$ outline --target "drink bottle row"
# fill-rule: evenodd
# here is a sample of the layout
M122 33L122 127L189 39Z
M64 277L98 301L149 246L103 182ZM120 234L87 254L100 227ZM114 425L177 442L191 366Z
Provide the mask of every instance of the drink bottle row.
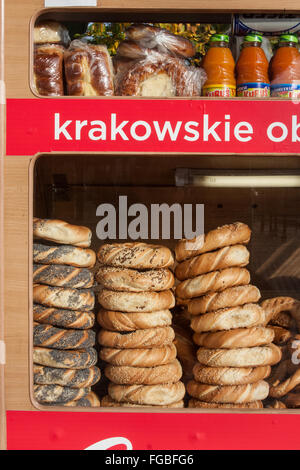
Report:
M203 87L203 95L209 97L269 97L296 98L300 97L300 54L298 50L298 36L290 34L284 34L280 36L278 46L273 56L269 62L262 47L262 35L254 33L245 36L242 44L242 48L236 64L229 46L229 36L224 34L215 34L210 39L208 51L201 64L207 75L207 79Z

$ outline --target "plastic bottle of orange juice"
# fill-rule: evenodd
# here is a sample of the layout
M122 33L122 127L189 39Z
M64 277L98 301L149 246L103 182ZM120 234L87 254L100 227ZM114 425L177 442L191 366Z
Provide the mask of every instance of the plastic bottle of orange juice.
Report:
M279 45L270 63L270 68L269 73L271 81L271 97L300 98L300 55L297 47L298 43L298 39L297 36L289 34L280 35L279 41Z
M266 97L270 96L270 83L268 75L268 70L269 64L263 49L261 48L262 40L262 35L254 33L246 35L243 41L242 49L236 65L237 89L237 96L242 97Z
M229 45L229 37L224 34L215 34L210 39L208 52L204 58L202 65L207 75L207 79L203 87L203 96L216 97L232 97L236 96L235 64Z

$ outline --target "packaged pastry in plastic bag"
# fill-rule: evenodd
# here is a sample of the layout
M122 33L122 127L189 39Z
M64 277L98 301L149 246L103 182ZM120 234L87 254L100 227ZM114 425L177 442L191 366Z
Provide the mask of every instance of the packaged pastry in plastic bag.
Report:
M178 58L159 53L155 51L150 51L144 59L129 62L127 65L118 69L115 77L115 94L119 96L169 97L178 96L184 97L195 96L200 96L201 92L202 86L206 79L206 75L203 69L187 65L185 61Z
M34 27L33 36L34 44L59 44L63 45L67 47L71 42L68 29L60 23L55 21L45 21L39 23Z
M64 47L56 44L46 44L44 45L36 45L34 49L34 63L33 84L36 92L43 96L61 96L64 94L63 73L63 67Z
M126 31L126 36L128 40L137 43L144 48L154 49L162 53L185 58L189 58L194 56L196 51L194 46L190 40L181 36L176 35L165 29L145 24L132 24Z
M65 51L64 60L65 58L65 73L67 85L67 91L68 95L77 96L105 96L114 94L114 77L112 61L107 49L106 45L96 45L88 44L78 40L74 40L70 45L69 49Z

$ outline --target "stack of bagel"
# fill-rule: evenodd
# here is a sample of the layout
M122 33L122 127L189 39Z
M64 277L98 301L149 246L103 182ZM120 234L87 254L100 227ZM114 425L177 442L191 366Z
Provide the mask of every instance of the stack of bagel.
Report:
M281 348L283 356L281 362L272 368L272 372L268 380L270 387L269 397L266 403L267 408L283 409L288 408L300 408L300 337L299 333L300 305L299 301L291 297L283 297L276 297L264 300L261 305L265 312L266 320L266 324L273 330L275 335L274 342Z
M175 298L172 289L174 282L174 276L171 269L175 261L172 253L167 247L138 242L131 243L102 244L97 254L100 267L95 277L101 288L98 297L101 308L96 319L101 327L98 336L100 347L100 359L107 363L104 372L109 381L108 394L101 401L101 406L148 406L183 407L183 398L185 394L185 387L181 381L182 369L176 357L176 348L174 344L174 331L171 326L172 318L170 310L175 304Z
M95 296L91 288L94 284L94 275L90 269L96 264L96 253L89 248L91 243L91 232L89 228L81 226L75 226L61 220L42 219L34 218L33 223L33 237L40 240L34 242L33 249L33 379L34 396L39 403L50 405L79 406L99 406L100 402L97 396L90 388L100 380L100 369L94 365L97 363L97 352L95 348L95 333L92 329L95 321L95 316L93 312Z
M265 379L270 375L272 365L281 360L281 350L273 344L274 332L264 326L265 317L263 308L257 303L260 298L260 291L250 283L250 273L245 267L249 262L250 254L245 245L250 241L251 231L246 224L238 222L220 227L192 240L182 240L178 242L175 250L177 263L175 271L176 278L180 281L176 288L176 295L179 304L184 305L190 318L191 327L194 332L193 339L198 347L197 356L198 361L193 370L194 380L188 381L187 390L190 396L189 407L202 408L263 408L263 401L269 394L269 385Z

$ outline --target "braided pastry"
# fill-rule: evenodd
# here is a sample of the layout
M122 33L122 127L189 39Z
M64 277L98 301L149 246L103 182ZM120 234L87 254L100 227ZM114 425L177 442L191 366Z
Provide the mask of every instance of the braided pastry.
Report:
M33 264L33 281L34 283L50 285L51 286L67 287L76 288L89 288L93 286L94 282L94 277L92 273L86 268L79 268L71 266L57 265L43 265Z
M49 348L60 349L81 349L90 348L95 345L95 332L89 329L90 330L63 329L57 328L51 325L45 325L34 322L33 327L33 342L34 346L41 346Z
M39 95L46 96L63 96L64 92L63 77L63 69L64 47L56 44L43 44L34 46L34 75L33 73L34 88Z
M182 368L178 360L175 360L169 364L154 366L156 367L142 367L120 366L107 365L104 372L107 378L112 382L116 384L140 384L149 385L167 383L174 383L179 381L182 376Z
M223 349L207 349L200 347L197 353L197 359L201 364L213 367L255 367L263 365L273 365L277 363L281 360L281 351L277 346L271 343L270 345L250 348L238 348L229 350Z
M281 312L289 310L291 310L294 305L295 305L296 301L296 300L290 297L276 297L270 299L264 300L261 304L261 305L265 312L265 324L267 324Z
M44 305L50 307L60 308L72 310L78 310L89 311L94 308L95 298L94 294L91 290L87 289L75 289L49 286L38 284L33 285L33 302Z
M160 348L140 349L122 349L124 350L103 347L100 351L99 355L102 360L114 365L121 366L151 367L170 363L175 360L177 351L174 343Z
M285 380L285 381L275 385L271 386L270 391L270 396L274 398L280 398L286 395L287 394L300 384L300 369L297 369L292 376Z
M175 298L173 292L170 290L159 292L117 292L105 289L103 289L98 295L98 301L104 309L125 312L150 312L168 309L175 307Z
M63 404L74 400L78 400L86 396L90 391L90 387L84 388L76 388L64 387L57 385L33 385L34 396L39 403L50 403Z
M222 226L209 232L203 236L198 236L191 240L184 239L179 241L176 246L175 251L177 261L182 261L206 252L210 252L223 247L239 244L246 244L250 241L251 231L249 227L246 224L239 222Z
M72 310L51 308L36 304L33 304L33 320L39 323L44 324L49 324L54 326L66 328L83 329L90 329L94 325L95 321L95 314L91 312L78 311Z
M261 296L259 290L257 287L250 285L243 285L245 286L240 286L228 288L221 292L210 292L202 297L199 297L196 302L193 303L190 308L192 307L192 314L204 314L208 312L215 311L223 308L234 307L243 305L251 303L257 303Z
M93 250L84 248L76 247L70 245L50 246L42 244L34 243L33 246L33 262L39 264L44 264L49 265L53 264L58 265L69 265L77 267L86 268L90 268L94 266L96 261L96 254Z
M135 331L133 330L152 328L166 326L170 326L172 322L172 315L170 310L160 310L155 312L145 313L137 312L139 313L127 313L112 311L102 309L98 312L97 319L98 323L106 330L117 331Z
M45 366L57 368L84 369L94 366L97 362L97 352L94 348L90 348L86 350L61 350L51 349L40 347L33 347L33 363L38 364Z
M191 328L196 332L212 332L222 330L229 330L237 328L247 328L262 325L264 321L264 312L258 304L246 304L246 305L239 307L226 308L213 312L202 315L196 316L191 319Z
M108 266L102 266L98 271L96 275L96 281L104 287L111 290L131 292L160 291L171 289L173 287L175 279L173 274L168 268L160 268L147 270L141 272L133 269L112 267Z
M86 248L90 246L91 242L92 233L90 229L86 227L73 225L61 220L52 219L45 219L33 218L33 236L39 238L61 244L68 244L80 247Z
M250 272L245 268L234 267L222 269L221 271L215 271L188 279L178 284L176 288L176 297L182 299L193 299L188 304L190 313L194 314L198 314L198 301L202 306L203 304L202 298L198 299L198 297L211 292L217 292L222 291L230 287L248 285L250 281Z
M176 278L182 281L206 273L230 267L245 267L249 262L249 252L245 246L241 245L236 245L232 246L227 246L216 251L203 254L182 262L177 265L175 271Z
M106 244L102 245L98 251L97 256L100 263L102 265L112 266L124 268L144 269L163 268L171 267L174 263L174 259L170 250L164 246L147 244L145 243L135 242L133 243L124 243Z
M193 397L201 401L217 403L247 403L259 400L263 400L268 396L269 388L268 382L260 381L252 384L234 385L223 386L202 384L192 380L187 383L187 392Z
M247 403L217 403L209 402L211 403L201 401L194 398L193 398L189 400L188 405L189 408L217 408L238 409L244 408L251 409L262 409L263 405L262 401L259 400Z
M172 343L175 337L175 334L173 328L167 326L165 327L160 327L138 330L124 334L117 332L113 332L103 329L98 332L98 341L100 345L112 348L123 349L129 349L127 348L136 349L145 348L160 347Z
M33 380L35 384L40 385L47 385L54 384L62 386L67 386L73 388L83 388L89 387L95 384L100 380L101 376L100 369L94 366L84 369L67 369L48 367L38 365L34 363L33 368Z
M104 407L134 407L144 408L147 407L156 408L154 407L165 408L184 408L184 401L180 400L177 402L166 405L142 405L130 403L114 401L108 394L101 399L101 406Z
M274 333L271 328L257 327L250 327L248 328L239 328L227 331L219 331L211 333L196 333L193 335L193 339L196 344L208 348L220 348L231 349L245 347L254 347L268 344L274 341Z
M136 404L153 405L169 405L182 400L185 394L185 385L180 381L176 383L168 383L152 385L118 385L111 383L108 386L108 395L114 400L118 402L127 402Z
M193 369L193 373L195 381L212 385L237 385L253 383L263 380L269 376L271 372L271 366L263 366L251 368L227 367L206 367L198 363L197 362Z

